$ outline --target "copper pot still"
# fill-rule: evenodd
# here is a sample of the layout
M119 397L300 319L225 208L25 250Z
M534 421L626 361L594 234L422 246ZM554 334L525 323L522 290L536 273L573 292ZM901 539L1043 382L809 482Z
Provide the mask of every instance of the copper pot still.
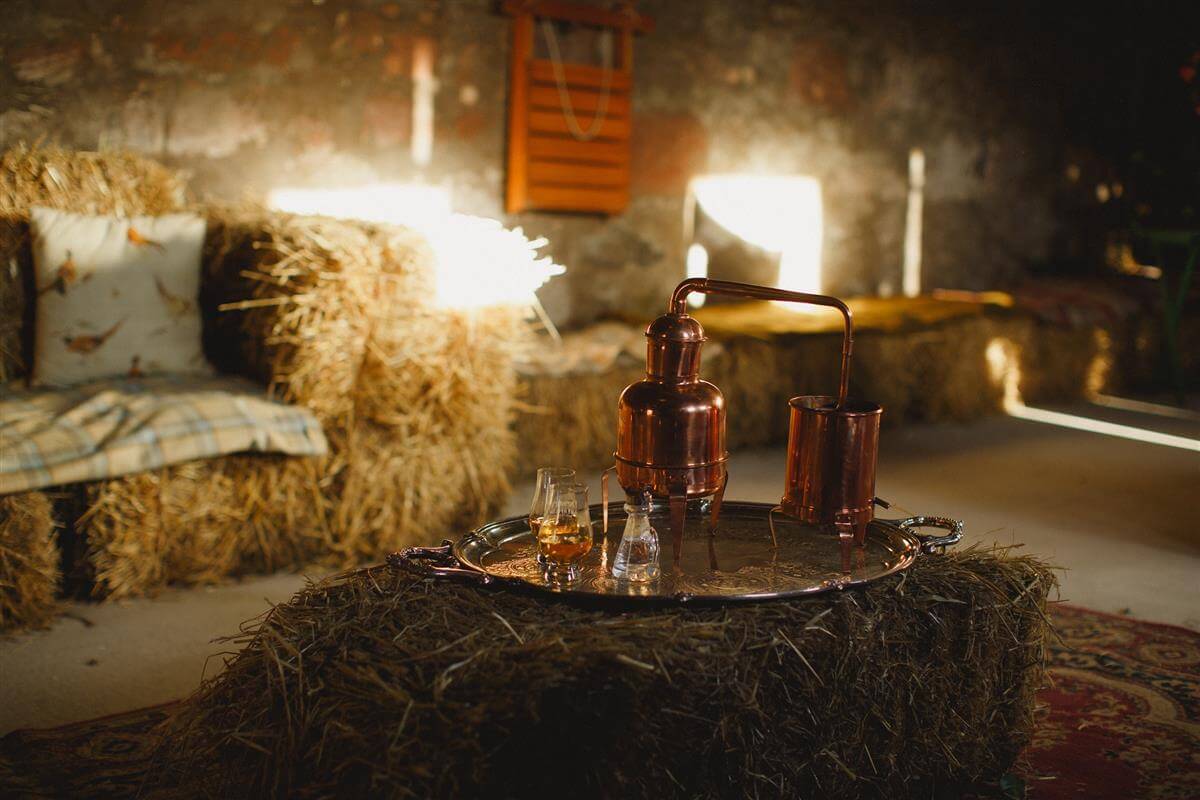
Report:
M838 309L844 320L840 383L837 398L796 397L791 400L788 465L784 498L777 510L806 522L852 530L860 542L871 517L880 413L879 405L846 402L853 337L851 310L838 298L749 284L698 278L682 281L674 290L666 313L647 325L647 376L623 390L618 403L618 441L614 468L620 485L633 503L656 498L669 500L674 560L679 561L688 499L710 497L712 522L716 525L728 477L724 396L717 386L699 377L701 349L706 337L701 323L687 314L687 297L691 292L818 305ZM602 478L604 528L607 532L608 470Z

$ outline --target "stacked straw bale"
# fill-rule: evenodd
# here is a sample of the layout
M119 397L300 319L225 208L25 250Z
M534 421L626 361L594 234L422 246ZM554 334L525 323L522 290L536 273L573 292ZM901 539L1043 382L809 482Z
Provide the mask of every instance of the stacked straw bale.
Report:
M29 231L29 207L39 205L84 214L157 215L179 210L183 201L183 183L177 174L150 160L126 153L89 153L64 150L60 148L17 146L0 154L0 390L19 385L28 373L34 306L32 252ZM32 492L0 498L4 506L4 523L0 528L0 549L5 551L6 566L18 562L27 570L20 579L13 578L14 593L8 593L8 577L0 579L5 582L7 607L0 617L0 630L44 624L55 605L53 598L58 586L58 558L51 526L51 502L44 493Z
M1002 376L993 375L986 356L989 343L997 337L1017 342L1029 340L1032 320L1005 315L975 314L890 331L864 330L856 335L850 394L882 404L886 427L909 421L970 420L1002 409L1004 390ZM711 341L705 345L701 376L722 388L727 408L727 447L731 450L782 443L788 435L790 397L803 394L836 394L840 361L840 335L833 333L774 333L767 335L741 335L724 331L710 334ZM615 439L617 398L625 386L644 377L644 352L635 355L629 346L626 357L589 371L556 372L541 364L528 367L520 375L524 406L515 427L520 451L539 453L538 464L561 463L587 471L611 466ZM593 335L581 331L572 338L583 341ZM577 341L567 345L576 349L583 345ZM529 478L528 464L521 475Z
M514 357L525 341L526 324L515 310L457 311L433 307L433 258L422 236L406 229L274 213L258 207L197 207L209 220L200 295L206 351L218 369L255 378L277 398L310 408L323 424L332 450L320 460L243 455L193 462L64 490L64 521L79 544L68 548L87 562L70 566L70 574L88 576L96 598L143 595L169 583L212 583L227 575L313 565L338 568L361 563L405 544L429 542L482 521L503 502L515 447L510 427L515 388ZM5 311L0 336L0 383L14 383L24 375L32 308L28 207L37 204L83 213L160 214L181 209L182 185L177 175L149 160L123 153L79 153L50 148L16 148L5 153L0 176L0 310ZM26 531L19 542L37 540Z
M75 532L81 537L85 564L75 566L77 576L87 579L92 597L122 598L146 594L168 584L213 584L228 576L274 570L306 563L321 549L320 518L325 503L317 491L320 477L314 460L270 455L238 455L190 462L77 487L82 494L84 513L75 523Z
M0 384L26 376L30 341L23 332L32 317L32 253L29 240L29 207L38 205L81 214L158 215L178 210L183 200L183 182L177 174L150 160L128 153L90 153L64 150L56 147L30 147L21 145L0 154Z
M261 380L280 398L312 409L323 424L332 449L316 476L324 499L319 528L303 534L319 547L296 546L308 559L339 566L358 563L405 544L434 541L453 529L476 524L497 508L508 492L507 472L516 453L510 427L515 383L512 362L525 340L526 326L519 312L491 309L479 313L432 308L433 266L428 247L419 235L406 229L227 208L211 216L206 305L214 311L208 350L217 364Z
M1055 578L1044 563L1004 551L974 549L919 559L907 572L856 589L792 601L713 608L658 608L635 614L598 610L509 590L494 591L382 567L353 573L307 588L232 639L242 649L167 721L147 790L229 797L368 795L376 797L544 797L569 789L575 797L950 797L964 784L999 779L1029 740L1034 720L1034 693L1043 684L1047 621L1044 607Z
M230 575L303 567L346 568L406 545L433 542L456 530L465 531L492 515L506 496L515 443L509 427L516 379L511 363L527 332L520 314L510 311L465 312L431 308L433 270L424 240L408 229L273 213L252 207L210 208L202 302L207 352L218 368L260 380L278 399L308 407L320 418L331 452L318 460L246 455L190 463L86 486L87 510L77 526L84 536L96 597L142 595L167 584L210 584Z
M907 422L965 421L1001 411L1004 403L1003 377L992 373L987 357L987 346L998 337L1024 342L1029 321L998 315L979 314L892 331L865 330L856 335L851 373L850 396L878 402L884 409L883 425L890 427ZM747 336L721 337L727 357L712 370L713 379L726 393L729 449L786 442L790 397L803 394L836 395L840 357L840 335L804 335L780 335L765 339Z
M54 615L58 607L56 596L59 580L59 555L54 539L54 526L50 499L42 492L29 492L0 497L0 631L44 627Z
M1015 388L1027 403L1077 402L1097 393L1153 384L1161 338L1161 322L1145 317L1072 327L1049 323L1022 312L980 307L973 313L958 313L937 319L903 319L882 329L864 324L856 333L849 394L882 404L885 429L908 422L966 421L1003 411L1007 388ZM788 434L790 397L802 394L835 394L840 358L840 334L818 331L792 332L782 329L740 331L712 326L700 374L723 389L727 411L727 446L731 450L784 443ZM527 404L515 425L520 452L550 453L540 463L560 462L587 471L611 466L615 434L617 397L626 385L643 377L644 358L623 360L582 374L557 372L534 364L519 376ZM1184 353L1183 375L1200 374L1200 355ZM874 300L871 311L876 320L884 316L886 300ZM991 361L995 342L1010 362L998 365ZM1184 332L1198 330L1200 317L1184 319ZM586 331L573 334L578 341L594 335Z
M602 322L584 331L565 334L559 343L545 342L517 364L520 400L515 423L516 438L520 453L533 455L516 466L521 478L532 478L537 467L549 465L573 466L579 469L603 469L612 465L616 442L616 413L618 397L625 386L644 377L645 341L641 328L617 322Z

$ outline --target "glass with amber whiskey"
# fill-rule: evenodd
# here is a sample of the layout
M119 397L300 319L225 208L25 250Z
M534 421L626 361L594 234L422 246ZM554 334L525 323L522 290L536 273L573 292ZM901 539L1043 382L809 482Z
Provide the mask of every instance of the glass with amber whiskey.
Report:
M560 483L576 483L576 473L574 469L563 467L542 467L537 470L534 492L529 517L529 524L536 545L538 533L546 513L547 504L551 496L552 489ZM543 562L539 552L538 559L539 563Z
M536 544L538 560L542 566L544 578L552 585L568 584L577 580L581 572L581 563L593 546L592 527L588 505L588 488L585 484L564 482L552 485L548 492L545 513L536 532Z

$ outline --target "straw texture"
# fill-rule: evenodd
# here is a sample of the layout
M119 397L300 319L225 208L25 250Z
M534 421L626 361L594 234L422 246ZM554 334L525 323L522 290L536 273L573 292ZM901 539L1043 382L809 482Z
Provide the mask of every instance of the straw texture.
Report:
M503 590L492 591L380 567L315 584L245 627L224 672L201 688L166 724L153 773L154 790L181 785L216 796L543 797L569 787L573 797L857 797L952 796L965 784L996 779L1009 769L1034 727L1034 692L1042 685L1048 624L1044 605L1055 579L1044 563L1003 550L977 550L920 559L906 572L856 590L793 601L718 608L672 608L620 614Z
M313 409L326 431L332 452L321 460L242 456L194 462L125 478L72 487L62 508L73 538L68 551L86 562L70 565L70 575L88 577L94 598L143 595L169 583L202 584L245 572L310 566L339 568L362 563L405 544L434 541L452 530L470 528L494 512L506 495L516 446L510 428L515 391L514 355L526 345L528 329L521 313L504 309L465 311L434 307L434 256L421 235L403 228L277 213L255 206L197 206L208 222L200 300L207 356L221 371L250 376L278 398ZM125 153L82 153L43 147L17 147L4 154L0 182L0 384L24 376L31 318L27 208L34 203L83 213L160 214L180 208L183 185L175 174L148 159Z
M29 207L38 205L81 214L159 215L178 210L183 202L183 183L178 175L157 163L131 153L117 152L94 153L65 150L57 147L19 145L0 154L0 384L22 378L27 374L32 314L32 256L29 240Z
M966 421L1002 412L1010 387L1029 403L1070 402L1150 379L1145 365L1154 365L1157 342L1145 319L1071 329L1044 323L1022 312L961 302L899 300L889 313L888 300L855 301L866 312L855 338L849 394L882 404L884 428L908 422ZM798 318L789 331L786 312L769 313L755 322L752 308L726 307L708 310L704 318L711 341L706 344L700 376L722 388L727 408L727 446L729 450L786 443L789 424L789 399L797 395L836 393L841 339L837 320ZM615 443L616 399L625 386L643 377L644 357L633 365L627 356L577 374L535 365L519 374L523 405L516 424L519 451L549 453L540 463L564 463L586 471L610 467ZM992 360L997 343L1008 361L997 366ZM522 464L522 477L532 476ZM745 332L733 327L746 322Z
M28 492L0 497L0 632L45 627L58 609L56 597L59 581L59 556L54 540L54 525L50 500L43 492Z

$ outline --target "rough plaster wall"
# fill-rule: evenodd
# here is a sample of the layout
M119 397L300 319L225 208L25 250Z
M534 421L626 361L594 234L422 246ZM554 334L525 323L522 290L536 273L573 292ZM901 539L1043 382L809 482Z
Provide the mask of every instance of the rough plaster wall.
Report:
M550 239L553 253L570 271L543 294L558 317L580 323L611 312L644 316L657 310L683 271L683 218L687 180L706 171L813 175L822 181L825 214L824 273L829 291L857 294L899 284L909 147L924 147L928 165L924 256L929 285L983 288L1001 282L1045 256L1053 232L1049 201L1059 167L1039 141L1038 108L1022 89L1020 53L959 20L913 16L907 5L753 0L645 0L639 6L658 20L657 32L638 41L635 59L634 197L628 212L616 218L532 213L507 220ZM371 180L425 180L450 186L456 210L502 218L508 21L490 0L356 0L157 3L146 1L9 0L0 45L0 145L43 137L76 147L131 146L191 172L193 192L202 197L260 196L276 185L350 185ZM428 169L416 169L410 157L412 47L418 37L430 37L437 47L434 158Z

